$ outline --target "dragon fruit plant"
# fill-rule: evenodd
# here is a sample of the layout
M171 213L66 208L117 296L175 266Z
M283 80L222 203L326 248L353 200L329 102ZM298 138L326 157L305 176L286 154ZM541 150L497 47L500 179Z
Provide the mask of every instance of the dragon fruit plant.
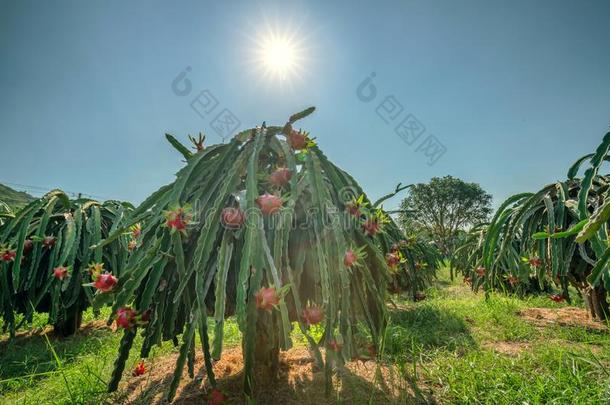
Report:
M442 259L442 256L436 247L419 239L417 236L413 235L406 237L396 234L396 238L400 236L399 242L391 245L389 251L386 255L386 262L390 270L391 281L388 288L390 292L398 294L406 293L412 301L417 301L423 290L428 287L436 276L436 271Z
M346 210L351 218L355 218L362 222L362 228L365 234L377 233L378 223L388 223L380 237L384 244L385 256L390 278L388 285L388 291L394 294L407 293L411 300L415 301L419 293L431 284L432 280L436 277L436 270L443 257L435 246L422 240L415 234L406 235L389 220L389 216L380 208L383 202L393 197L411 186L403 186L399 183L394 191L380 198L372 204L365 200L365 196L361 195L350 200L346 205ZM347 250L345 258L346 262L356 260L357 254L352 250ZM394 211L391 213L397 213L402 211ZM391 243L392 239L398 242Z
M462 235L457 248L451 260L451 266L462 273L464 277L464 283L469 285L475 291L481 288L492 289L518 295L522 298L531 294L550 294L552 290L552 281L546 277L538 278L539 273L531 270L537 269L542 265L542 261L537 257L535 252L529 252L531 259L521 258L516 265L513 256L507 255L497 258L497 263L493 266L498 275L495 279L492 287L491 282L486 283L487 270L483 262L483 256L489 224L479 224ZM519 239L514 239L507 249L513 252L518 252L520 248ZM524 265L531 262L531 266ZM503 237L500 232L499 238ZM500 239L498 243L503 243Z
M177 174L174 182L159 189L132 213L131 222L142 224L140 246L129 259L118 281L110 322L119 321L124 332L109 387L110 392L116 390L124 372L126 361L138 332L143 336L140 358L147 358L152 346L169 339L181 345L176 367L167 395L169 401L174 397L186 363L190 376L194 376L195 334L199 333L209 384L216 387L212 361L221 357L223 342L223 327L226 317L234 315L241 331L244 362L244 391L250 396L254 390L254 367L272 378L277 372L280 350L290 349L292 327L298 327L308 341L317 364L324 369L329 384L332 368L357 355L369 345L380 349L386 323L385 295L391 275L385 256L402 237L396 225L380 209L364 210L356 218L350 213L350 199L342 195L343 189L370 205L361 188L350 175L330 162L308 134L293 128L295 122L313 112L312 108L292 116L285 126L262 126L239 133L229 142L190 150L168 134L167 139L182 153L187 163ZM371 340L361 348L354 337L360 324L366 325ZM126 228L118 230L98 246L106 245L125 232ZM312 326L324 328L323 336L317 339L309 332ZM214 317L213 342L208 336L208 316ZM347 261L346 251L359 252ZM331 348L323 354L319 347ZM367 224L376 222L375 230Z
M548 185L535 193L521 193L508 198L500 207L483 235L478 245L469 250L472 260L464 273L472 282L473 288L502 289L507 284L517 288L532 278L538 280L540 289L546 291L548 285L553 285L561 292L548 295L555 302L570 301L569 286L573 286L585 298L593 319L607 320L610 314L607 297L610 286L610 273L606 264L609 258L607 228L610 217L610 201L607 197L610 186L610 175L599 174L599 169L610 148L610 131L595 153L584 156L576 161L568 171L567 180ZM591 163L581 179L576 176L584 162ZM483 268L484 272L476 271Z
M5 328L13 335L16 328L27 322L31 322L34 311L49 313L48 323L54 325L56 331L64 335L71 335L79 327L82 313L99 290L94 287L98 277L105 277L104 291L109 291L104 269L111 271L114 277L119 276L123 264L127 258L126 239L122 237L105 247L92 250L90 246L97 243L118 227L132 208L129 204L110 201L101 204L93 200L83 199L70 200L66 194L59 190L54 190L24 207L5 223L0 230L0 274L2 287L0 291L0 306ZM16 313L23 314L22 321L16 326Z

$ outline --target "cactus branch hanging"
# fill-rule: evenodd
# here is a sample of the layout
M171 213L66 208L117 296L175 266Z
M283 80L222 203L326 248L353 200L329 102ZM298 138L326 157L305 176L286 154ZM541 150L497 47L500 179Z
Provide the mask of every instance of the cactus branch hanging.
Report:
M255 387L253 368L262 368L272 377L277 370L278 352L292 347L291 334L293 327L299 328L307 340L318 364L326 369L329 382L331 364L342 364L363 350L354 339L358 322L366 326L374 348L379 348L386 323L385 294L392 269L387 265L386 255L399 241L402 234L381 208L373 207L353 178L328 160L308 133L292 128L296 121L312 113L314 109L310 108L292 116L284 126L262 126L241 132L226 144L209 145L192 153L169 134L168 139L187 160L174 182L159 189L133 212L130 223L142 223L140 247L131 255L117 286L111 320L125 329L109 388L116 391L137 331L141 330L143 341L140 356L146 358L152 346L166 340L178 341L180 349L174 374L167 396L170 401L174 397L186 363L192 365L196 333L200 335L209 384L216 385L211 363L222 355L223 323L228 316L235 316L242 335L245 392L250 395ZM316 339L309 331L315 324L325 329L322 337ZM213 341L208 338L208 315L214 318ZM346 252L358 252L358 261L346 260ZM109 243L124 230L118 230L99 246ZM358 211L349 207L359 200Z

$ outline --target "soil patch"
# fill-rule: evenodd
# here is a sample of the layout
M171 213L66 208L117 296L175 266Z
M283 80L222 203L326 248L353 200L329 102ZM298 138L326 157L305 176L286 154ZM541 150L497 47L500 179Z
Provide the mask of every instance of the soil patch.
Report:
M564 307L560 308L530 308L519 311L519 315L529 322L537 326L543 327L548 325L557 324L563 326L574 326L583 327L594 330L607 330L607 328L603 323L592 320L588 311L582 308L570 307Z
M498 341L494 342L489 342L483 345L483 347L490 349L498 353L504 354L513 357L518 357L522 351L527 350L531 347L531 344L524 342Z
M370 362L349 362L344 368L335 370L333 377L333 389L330 395L325 394L324 370L318 370L307 348L294 348L281 354L279 379L267 383L258 381L254 398L257 404L314 404L318 405L343 403L358 404L368 403L371 398L377 403L381 401L387 404L422 403L434 403L433 398L425 397L418 389L402 378L394 368ZM119 395L114 400L118 403L137 404L135 403L158 404L166 403L164 399L174 371L177 354L159 357L148 365L151 370L141 377L131 377L129 369L125 372ZM229 404L241 404L246 403L242 394L243 380L243 363L241 349L233 348L224 351L222 359L214 363L214 370L219 389L227 396ZM195 378L191 379L188 375L186 367L173 404L198 404L205 403L210 388L205 375L202 356L198 354L195 363Z

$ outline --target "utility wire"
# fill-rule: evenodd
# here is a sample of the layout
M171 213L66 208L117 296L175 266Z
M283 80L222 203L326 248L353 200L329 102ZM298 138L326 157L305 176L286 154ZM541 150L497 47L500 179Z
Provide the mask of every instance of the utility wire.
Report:
M0 181L0 184L4 184L14 188L20 188L16 191L22 191L27 192L30 194L38 194L43 195L53 190L59 188L52 188L36 186L10 182ZM74 198L89 198L99 200L115 200L114 198L110 198L98 195L61 189L64 192Z

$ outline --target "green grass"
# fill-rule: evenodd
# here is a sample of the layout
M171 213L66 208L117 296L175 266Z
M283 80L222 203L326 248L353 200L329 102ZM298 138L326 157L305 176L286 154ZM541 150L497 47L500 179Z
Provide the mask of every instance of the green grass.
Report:
M443 272L437 285L428 291L429 300L419 303L403 303L406 307L392 312L385 355L387 361L396 364L406 378L415 378L421 392L432 392L433 397L443 403L470 403L513 404L518 403L597 404L610 402L610 336L607 331L592 330L580 327L551 325L546 327L535 327L519 317L518 311L531 307L560 307L545 297L535 297L524 300L491 293L486 300L483 293L474 294L458 282L451 282Z
M34 333L19 337L10 343L4 335L0 347L0 403L12 404L49 403L59 404L78 403L101 403L106 396L106 384L111 373L119 342L122 334L100 327L109 314L108 307L102 313L97 324L89 324L94 318L91 311L84 312L83 321L84 326L76 335L66 338L54 337L50 328L44 329L45 317L41 315L34 319L33 327ZM153 350L152 357L166 354L173 349L170 344ZM128 369L135 365L138 352L134 349L133 354L128 361Z
M0 404L13 404L49 403L58 404L103 403L113 403L113 398L121 398L121 393L110 396L106 393L106 388L113 366L122 332L114 332L102 326L110 313L110 309L105 307L95 324L88 324L95 319L91 310L83 314L83 327L76 335L66 338L54 337L49 327L45 328L46 316L40 315L36 316L32 325L34 333L19 337L10 343L6 335L2 337L0 344ZM225 347L237 346L240 342L240 333L236 323L229 319L224 326L224 339ZM156 358L179 350L169 342L165 342L161 347L154 347L146 363L154 363ZM126 370L131 370L139 360L138 355L142 339L138 336L126 365ZM209 326L213 331L213 319L209 318Z
M514 404L519 403L594 404L610 402L609 382L610 376L610 337L607 331L592 330L581 327L552 325L541 327L530 324L519 316L518 311L532 307L561 307L544 297L536 297L525 300L491 293L486 300L484 294L474 294L459 282L451 282L446 273L441 272L439 281L426 292L428 300L418 303L394 299L398 308L390 310L390 319L383 356L385 362L395 366L401 376L417 387L423 398L433 398L442 403ZM118 396L108 396L104 391L112 369L121 334L97 327L86 327L74 336L62 339L41 333L47 318L41 315L34 320L35 333L8 342L4 335L0 342L0 404L59 403L108 403ZM225 325L225 347L239 346L240 336L236 323L230 320ZM170 342L152 351L152 361L175 351ZM127 371L137 362L138 351L135 347L127 364ZM304 344L304 338L295 331L295 344ZM84 322L92 321L93 315L87 311ZM106 309L101 319L109 315Z

